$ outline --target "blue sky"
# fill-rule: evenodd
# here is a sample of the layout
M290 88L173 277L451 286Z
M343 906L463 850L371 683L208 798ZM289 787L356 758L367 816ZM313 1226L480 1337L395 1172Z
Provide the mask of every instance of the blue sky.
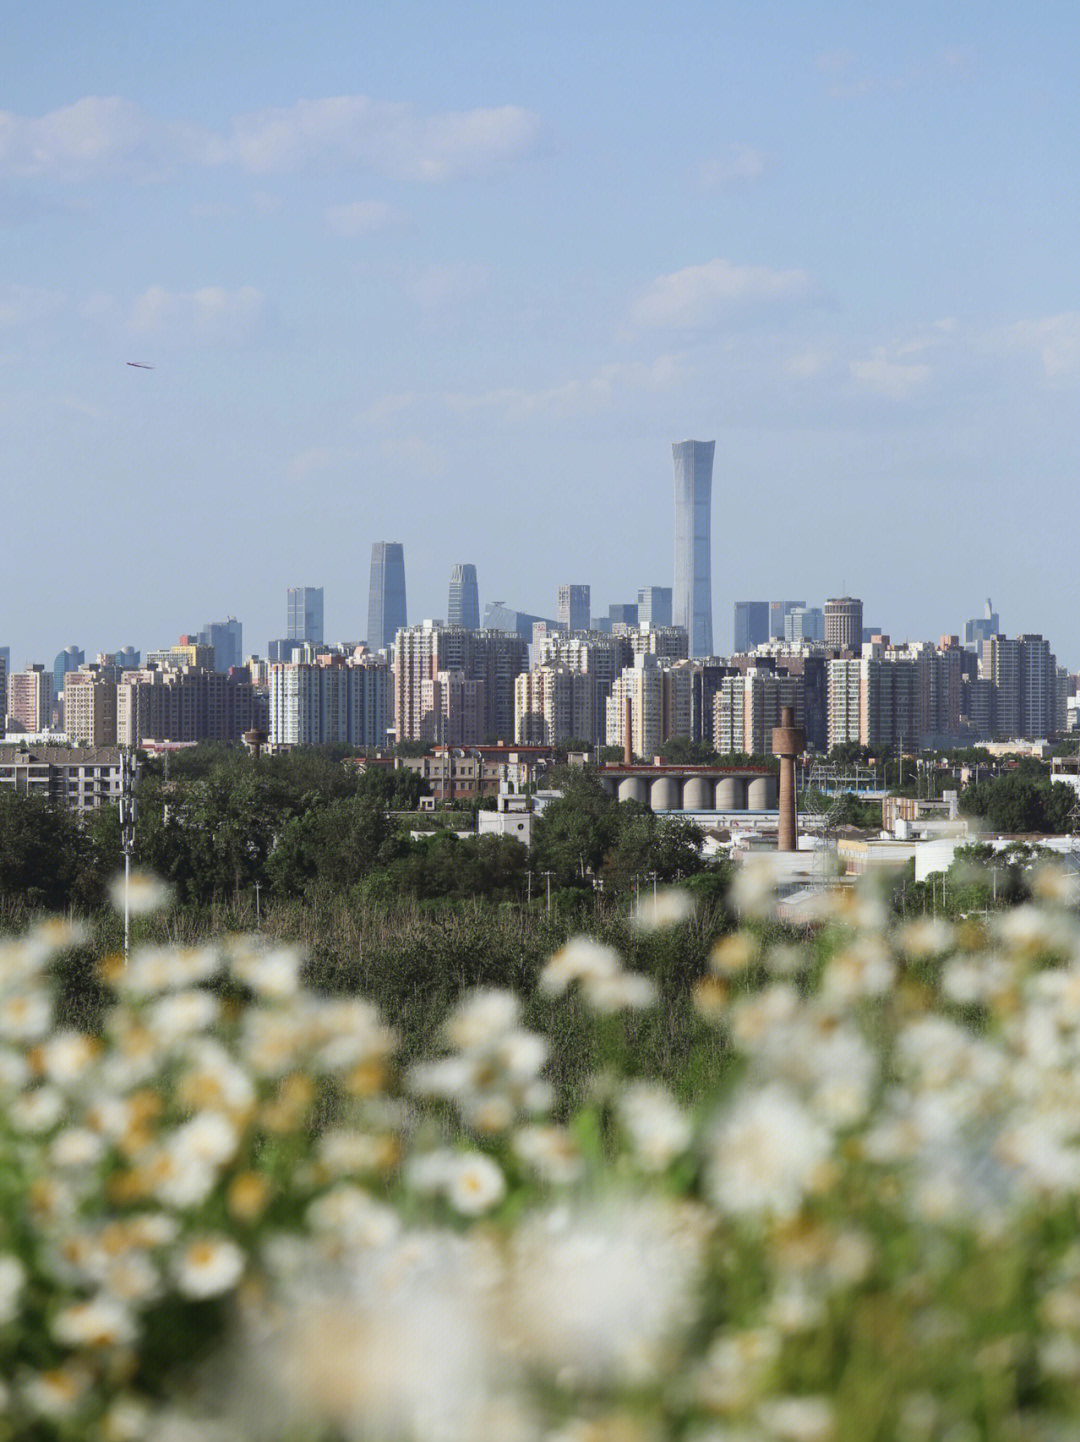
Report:
M777 3L634 5L176 3L167 7L41 0L6 10L0 66L0 440L8 540L0 573L0 631L17 667L75 642L91 652L125 643L154 647L230 612L242 618L248 651L284 630L286 586L324 585L329 639L363 636L371 541L404 542L411 619L444 614L451 565L475 561L482 597L550 615L559 581L590 582L595 612L672 578L671 440L715 438L713 570L717 644L728 646L734 599L862 594L868 619L912 640L957 630L990 593L1009 634L1041 629L1070 667L1080 666L1075 550L1080 383L1078 32L1074 5Z

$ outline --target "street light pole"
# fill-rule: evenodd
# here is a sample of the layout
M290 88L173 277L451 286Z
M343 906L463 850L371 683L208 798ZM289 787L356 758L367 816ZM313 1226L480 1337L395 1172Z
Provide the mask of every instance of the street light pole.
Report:
M138 772L137 756L130 750L125 750L121 756L121 783L120 806L121 844L124 861L124 926L123 955L125 966L128 962L130 950L130 864L135 842L136 807L135 788Z

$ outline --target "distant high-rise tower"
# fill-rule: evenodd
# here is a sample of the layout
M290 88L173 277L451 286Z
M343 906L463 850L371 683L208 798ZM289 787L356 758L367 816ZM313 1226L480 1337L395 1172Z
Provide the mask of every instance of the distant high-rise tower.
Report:
M667 627L672 626L672 588L652 586L638 590L638 602L639 622L640 626Z
M478 630L480 626L477 573L475 565L468 563L458 563L453 568L450 581L447 619L450 626L461 626L471 630Z
M687 441L672 444L675 486L675 565L673 595L673 623L688 630L690 657L713 655L711 572L711 488L715 442Z
M861 599L846 596L826 600L824 611L825 639L827 645L849 650L858 655L861 650L863 634L863 604Z
M287 638L291 640L309 641L322 645L324 638L323 605L323 588L305 587L296 587L287 590Z
M734 606L734 632L733 649L736 654L751 652L760 644L767 642L770 637L769 617L770 613L769 603L762 601L735 601Z
M370 648L376 650L385 648L393 642L398 630L407 625L406 592L403 545L396 542L375 542L372 546L369 593L367 642Z
M591 591L589 585L564 584L559 586L557 592L557 621L571 632L589 630L591 615Z
M234 616L229 616L223 621L207 622L198 637L199 644L212 646L214 650L214 670L225 674L230 668L242 666L244 659L243 654L242 623ZM319 639L322 640L322 608L320 591L319 616ZM292 618L290 605L290 623Z

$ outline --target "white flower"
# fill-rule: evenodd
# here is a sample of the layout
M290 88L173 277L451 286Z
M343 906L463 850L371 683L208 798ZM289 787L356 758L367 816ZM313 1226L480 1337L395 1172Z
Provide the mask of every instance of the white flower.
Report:
M394 1238L400 1230L399 1218L391 1209L373 1199L369 1193L358 1187L340 1183L308 1206L306 1216L309 1226L316 1232L333 1235L349 1245L365 1247L383 1246Z
M94 1038L73 1030L61 1030L49 1037L40 1047L37 1056L43 1074L55 1085L65 1087L81 1082L100 1053L100 1045Z
M170 1045L181 1038L210 1029L220 1020L221 1004L219 998L209 991L195 988L174 992L161 998L150 1007L146 1016L146 1023L151 1032L165 1044Z
M730 890L731 901L738 913L752 918L767 919L776 914L777 863L768 854L758 853L751 855L736 867Z
M447 1198L454 1209L463 1216L480 1216L494 1209L502 1200L506 1192L505 1177L497 1162L481 1152L460 1156L453 1170L446 1188Z
M164 945L144 945L134 949L129 964L117 979L117 985L122 994L132 997L147 997L171 991L184 990L212 979L221 969L221 954L215 945L186 946Z
M580 1150L570 1133L563 1127L552 1124L538 1124L521 1128L513 1134L513 1147L518 1156L542 1181L552 1185L566 1185L577 1181L584 1172L584 1160Z
M148 1435L152 1419L149 1407L134 1397L120 1397L112 1403L102 1420L102 1432L103 1442L140 1442Z
M782 1345L780 1335L772 1328L759 1327L740 1331L718 1333L711 1342L704 1358L691 1375L694 1398L711 1412L726 1414L745 1410L766 1388L771 1370L779 1359Z
M761 1219L784 1219L798 1212L806 1195L819 1187L834 1142L831 1134L787 1086L776 1081L759 1090L743 1090L721 1118L711 1138L707 1178L708 1191L720 1212Z
M223 1113L201 1112L178 1128L169 1139L168 1146L171 1153L181 1161L194 1159L220 1166L232 1160L239 1146L239 1134L233 1122Z
M75 1303L65 1308L54 1317L51 1329L56 1340L65 1345L73 1347L106 1347L130 1344L137 1337L137 1328L133 1317L128 1308L115 1299L102 1294L88 1300Z
M12 1254L0 1254L0 1326L6 1325L15 1319L18 1314L21 1295L26 1279L25 1268L20 1260Z
M317 1152L320 1162L330 1175L338 1176L384 1170L387 1163L388 1149L386 1136L345 1129L336 1129L325 1133L318 1139Z
M568 940L549 960L541 971L539 982L539 990L546 995L562 995L575 981L594 982L602 978L615 976L621 969L620 957L615 949L586 936L577 936Z
M253 938L240 938L232 945L231 966L233 976L261 996L270 1000L288 1000L300 993L300 977L303 958L302 952L296 947L280 945L269 947L263 945Z
M404 1168L405 1183L412 1189L426 1195L437 1194L447 1186L453 1173L460 1154L449 1148L441 1148L426 1152L418 1152L409 1157Z
M588 1004L598 1014L611 1014L623 1010L640 1010L653 1006L657 1000L657 990L654 982L649 978L638 973L622 971L616 974L608 976L601 975L588 978L583 982L583 993Z
M127 882L122 872L115 876L108 887L112 906L118 911L124 911L126 903L131 915L146 915L165 908L172 902L172 892L169 886L148 872L133 869Z
M49 1148L49 1158L52 1165L64 1169L82 1169L96 1166L106 1154L106 1143L99 1133L84 1127L71 1127L56 1135Z
M45 949L54 954L87 944L91 935L88 926L83 922L61 917L53 917L41 921L34 926L26 940L31 946Z
M447 1040L454 1049L465 1051L490 1045L518 1027L521 1011L521 1002L512 991L493 988L476 988L466 993L454 1008L443 1029Z
M138 1250L130 1250L108 1260L103 1270L102 1283L103 1291L125 1303L140 1304L156 1299L163 1291L161 1274L157 1266L145 1252Z
M633 915L633 924L637 930L644 932L654 932L687 922L693 918L695 910L693 899L686 890L674 886L658 890L653 896L648 894L640 899Z
M35 1042L46 1036L51 1029L53 1017L53 1004L51 996L42 990L29 989L0 999L0 1040L15 1043Z
M887 994L895 983L896 967L886 942L875 934L867 934L860 937L831 958L825 970L822 989L825 995L834 1000L845 1003L852 1002L865 997L879 997Z
M526 1442L501 1403L513 1401L514 1372L496 1330L495 1287L502 1270L497 1250L484 1238L429 1231L401 1233L385 1246L325 1261L318 1246L284 1249L286 1273L279 1284L282 1305L274 1315L262 1306L240 1310L248 1335L234 1417L247 1437L332 1433L350 1439L421 1439L425 1442L471 1442L482 1438ZM538 1442L538 1429L524 1436Z
M913 959L922 959L940 955L952 949L955 943L955 933L950 923L942 919L930 917L919 917L906 922L896 929L895 939L900 950Z
M62 1095L52 1087L43 1085L17 1094L9 1103L7 1111L7 1121L15 1131L37 1134L51 1130L63 1117L67 1109L67 1103Z
M832 1405L826 1398L817 1396L790 1396L770 1399L761 1403L758 1409L758 1419L778 1442L828 1442L835 1434L836 1419Z
M173 1268L177 1286L185 1296L195 1299L203 1299L223 1294L233 1289L243 1273L245 1265L244 1253L236 1243L223 1236L208 1235L190 1241L174 1259Z
M56 1368L31 1374L20 1389L22 1398L34 1414L56 1420L66 1419L75 1415L88 1395L92 1381L92 1374L83 1363L72 1361Z
M637 1383L666 1375L684 1330L697 1317L697 1291L708 1233L707 1219L700 1208L663 1201L612 1197L581 1207L560 1207L526 1217L510 1238L511 1267L506 1296L508 1337L532 1365L543 1367L559 1385Z
M169 1147L159 1151L150 1163L151 1192L154 1198L163 1205L182 1211L190 1210L201 1206L211 1194L218 1180L218 1170L214 1164L183 1150Z
M690 1121L666 1088L658 1084L641 1081L628 1084L618 1099L619 1118L629 1135L640 1163L647 1171L662 1171L689 1146L691 1135Z

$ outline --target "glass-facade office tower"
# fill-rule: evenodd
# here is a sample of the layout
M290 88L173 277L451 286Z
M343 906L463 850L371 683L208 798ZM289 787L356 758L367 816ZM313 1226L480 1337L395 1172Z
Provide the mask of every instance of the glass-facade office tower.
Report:
M557 622L571 632L589 630L591 615L591 589L589 585L563 584L557 588Z
M287 638L291 640L310 641L320 644L324 642L323 614L323 588L299 587L287 590Z
M229 616L224 621L208 622L199 634L199 644L212 646L214 650L214 668L216 672L227 673L231 667L240 667L244 662L243 652L242 623L234 616ZM320 637L321 640L321 604L320 600L319 615Z
M735 601L734 606L734 627L733 648L736 655L749 652L770 639L770 604L764 601Z
M675 487L675 561L673 595L673 624L688 630L690 657L713 655L711 572L711 486L715 443L688 440L672 444Z
M640 626L663 627L672 626L672 588L652 586L638 590L638 602L639 622Z
M477 631L480 627L477 574L475 565L468 563L459 563L453 567L450 581L447 619L450 626L460 626Z
M403 550L402 543L378 542L372 544L368 614L368 645L373 650L385 649L394 641L397 631L407 625L406 612L406 589Z

